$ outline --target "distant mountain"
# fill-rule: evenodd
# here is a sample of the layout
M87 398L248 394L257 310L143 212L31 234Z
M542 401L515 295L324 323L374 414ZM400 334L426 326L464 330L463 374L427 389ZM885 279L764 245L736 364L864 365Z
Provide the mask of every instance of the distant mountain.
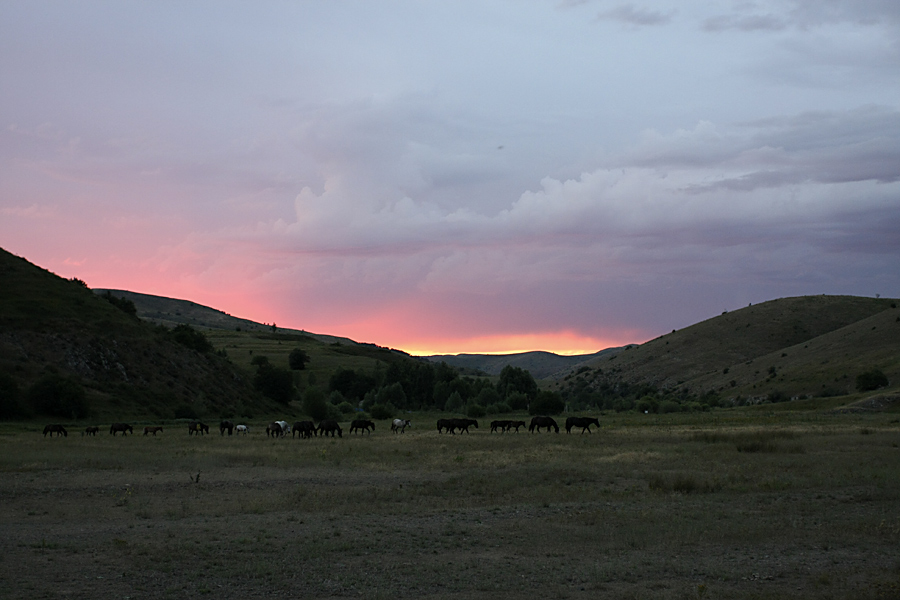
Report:
M272 332L272 326L233 316L225 312L190 301L134 292L125 290L107 289L98 288L93 290L97 295L104 295L108 292L116 297L122 297L133 302L137 310L137 316L143 320L171 327L180 324L186 324L202 328L245 331L250 332ZM356 344L358 343L348 338L312 333L301 330L277 327L277 332L304 335L325 343Z
M520 353L500 355L469 354L449 355L438 355L423 357L432 362L444 362L454 367L483 372L490 375L498 375L507 365L527 370L537 379L544 379L562 371L567 371L588 361L604 356L616 354L622 348L610 348L591 354L566 356L544 351L535 351Z
M8 416L11 396L18 396L17 405L29 412L38 412L33 394L28 393L36 383L65 382L69 389L83 390L85 403L95 418L124 418L130 414L171 418L177 414L215 415L266 406L271 404L252 388L247 376L213 351L200 352L177 342L167 331L139 319L89 290L83 282L64 279L0 248L0 396Z
M855 392L855 377L866 371L877 368L887 375L894 390L900 385L900 310L898 300L824 295L777 299L723 314L610 356L598 357L585 363L559 383L560 390L584 389L588 391L619 382L649 384L662 389L678 389L697 394L713 391L724 399L739 397L761 399L776 393L787 397L841 395Z

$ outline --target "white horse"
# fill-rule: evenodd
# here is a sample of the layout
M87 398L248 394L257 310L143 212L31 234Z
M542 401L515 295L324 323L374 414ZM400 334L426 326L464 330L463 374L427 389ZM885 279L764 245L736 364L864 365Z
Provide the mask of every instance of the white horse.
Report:
M391 431L394 433L398 432L404 433L407 426L411 426L410 420L394 419L391 426Z
M249 429L247 425L240 424L235 427L236 434L242 434L246 435L249 431Z
M291 426L285 421L276 421L276 424L277 423L281 426L283 434L287 434L291 432Z

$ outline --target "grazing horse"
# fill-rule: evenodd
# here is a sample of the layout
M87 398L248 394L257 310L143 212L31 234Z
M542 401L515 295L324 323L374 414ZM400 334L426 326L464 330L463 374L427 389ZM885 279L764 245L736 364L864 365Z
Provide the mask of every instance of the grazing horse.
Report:
M391 429L392 433L404 433L407 426L411 426L410 420L398 419L394 419L392 422Z
M247 425L241 424L239 424L235 426L235 430L236 434L242 434L246 435L249 431L249 429Z
M595 425L599 428L600 426L598 418L586 417L568 417L565 424L565 428L568 434L573 427L582 427L582 434L586 431L591 434L590 426Z
M110 428L110 433L114 435L120 431L124 436L128 433L133 433L133 428L130 424L124 423L113 423Z
M499 430L501 433L508 430L512 421L506 420L496 420L491 422L490 427L490 432L492 433Z
M222 420L219 425L220 429L220 436L224 435L224 433L227 429L229 437L231 436L234 428L235 427L233 422L229 420Z
M45 438L49 432L51 438L53 437L53 433L56 433L58 438L61 435L67 437L67 431L62 425L58 424L49 424L44 427L43 434Z
M197 421L191 421L188 425L189 436L196 433L198 436L209 433L209 426L201 422Z
M99 427L97 426L88 426L85 430L83 436L84 434L88 435L95 436L99 431Z
M268 425L266 429L266 433L267 437L280 437L284 435L283 427L277 422L273 422Z
M338 437L342 437L342 430L336 420L325 420L321 421L318 427L318 431L322 433L323 436L326 436L330 433L333 438L336 432Z
M452 419L439 419L437 422L437 429L439 433L442 433L442 429L446 429L447 433L451 432Z
M275 421L281 426L282 430L282 433L285 435L290 432L291 432L291 426L285 421Z
M311 438L316 432L316 427L313 421L299 421L294 423L291 429L292 439L296 432L300 438Z
M148 435L148 433L152 433L155 437L157 432L163 432L163 427L161 426L145 426L143 435Z
M544 416L535 416L531 421L529 427L529 431L533 433L536 429L539 434L541 429L542 428L546 427L549 434L551 428L555 429L555 433L559 433L559 427L553 418Z
M363 433L371 433L370 428L372 431L375 429L375 425L373 421L361 419L357 419L352 421L350 429L350 433L354 433L356 431Z
M469 433L468 428L473 425L478 430L478 424L477 420L473 419L463 418L456 418L454 419L450 419L450 433L453 434L455 429L459 429L461 434L464 432L468 434Z
M525 427L526 423L523 421L509 421L505 431L509 431L510 429L515 428L515 431L518 433L520 427Z

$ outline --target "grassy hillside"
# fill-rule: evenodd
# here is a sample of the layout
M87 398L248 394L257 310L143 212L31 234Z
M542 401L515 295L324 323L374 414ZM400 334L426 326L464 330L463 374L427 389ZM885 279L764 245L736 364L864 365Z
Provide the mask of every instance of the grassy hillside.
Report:
M897 300L838 296L808 296L775 300L727 313L628 349L614 356L586 362L580 373L558 383L561 390L570 389L579 378L581 388L612 382L647 384L662 390L678 390L696 395L713 392L726 401L760 402L775 394L788 397L845 395L855 392L855 377L874 367L886 373L894 390L900 383L900 311Z
M140 320L93 293L82 282L66 280L0 249L0 376L3 382L0 392L5 407L13 399L26 414L39 411L30 392L37 382L62 381L84 391L84 401L94 418L102 420L138 415L172 418L178 411L209 415L258 409L270 404L253 390L247 377L222 357L210 352L198 352L174 341L166 330Z
M480 371L492 375L498 375L505 366L509 365L527 370L537 379L549 377L561 371L566 371L585 362L604 356L615 354L621 348L609 348L594 354L566 356L544 351L534 351L521 353L500 355L467 354L451 355L439 355L424 357L433 362L444 362L455 367Z

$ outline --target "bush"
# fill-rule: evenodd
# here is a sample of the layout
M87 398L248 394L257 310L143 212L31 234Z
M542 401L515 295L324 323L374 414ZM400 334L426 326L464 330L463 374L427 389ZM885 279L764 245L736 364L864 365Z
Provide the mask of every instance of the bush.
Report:
M265 396L282 404L289 404L292 399L294 394L293 377L290 371L274 367L267 364L261 364L258 368L257 372L254 378L254 387Z
M460 412L464 406L464 402L458 391L454 391L448 398L444 406L444 410L448 412Z
M83 387L75 380L64 378L58 375L48 375L34 384L29 391L28 396L29 403L41 414L58 417L76 419L88 416L89 410Z
M647 395L638 400L636 404L636 409L641 413L656 413L659 408L659 403L654 397Z
M665 414L673 413L681 411L681 405L673 400L663 400L659 405L659 412Z
M355 412L355 407L348 402L344 401L336 405L336 406L340 413L345 414L349 414Z
M862 392L875 390L887 386L889 383L888 379L884 373L878 369L873 369L857 376L856 381L856 386L858 390Z
M370 411L371 416L375 419L382 420L389 419L393 417L397 410L391 403L383 404L378 403L371 406Z
M328 418L329 412L329 406L326 400L324 392L318 388L314 387L310 387L305 392L302 403L302 409L304 413L313 419L319 421Z
M565 408L565 404L559 393L544 390L539 392L534 401L529 404L529 415L557 415L563 412Z
M512 412L512 408L504 402L499 402L501 403L491 404L485 407L487 414L500 414Z
M515 391L506 396L506 403L510 406L512 410L527 410L529 403L529 397L524 393L519 391Z
M467 408L466 415L471 418L483 418L486 414L486 409L482 406L476 403L470 403Z
M169 333L170 337L175 341L189 348L201 353L212 351L213 347L212 345L203 333L194 329L189 325L185 324L181 324L173 328Z
M304 370L307 363L311 360L308 354L302 348L296 348L289 353L289 365L292 370Z

